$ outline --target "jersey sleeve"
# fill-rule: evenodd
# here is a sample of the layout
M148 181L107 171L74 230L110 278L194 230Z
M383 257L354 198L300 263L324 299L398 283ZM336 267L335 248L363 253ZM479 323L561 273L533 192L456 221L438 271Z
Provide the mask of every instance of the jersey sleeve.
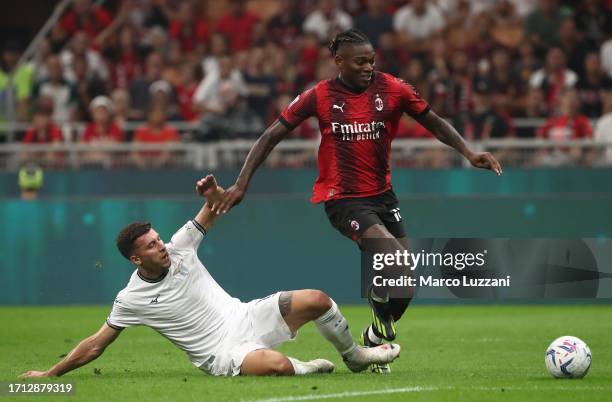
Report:
M113 307L106 321L107 325L114 329L119 330L132 326L140 325L140 320L137 315L132 312L125 304L125 300L123 300L121 293L120 293L115 300Z
M173 235L169 244L168 247L177 250L196 250L206 234L205 228L196 221L194 220L189 221Z
M400 103L402 111L406 113L414 119L418 119L426 115L431 108L428 103L424 100L413 86L400 79L397 79L397 85L399 85L400 93Z
M279 116L279 121L290 130L292 130L308 118L316 115L316 91L314 87L297 96Z

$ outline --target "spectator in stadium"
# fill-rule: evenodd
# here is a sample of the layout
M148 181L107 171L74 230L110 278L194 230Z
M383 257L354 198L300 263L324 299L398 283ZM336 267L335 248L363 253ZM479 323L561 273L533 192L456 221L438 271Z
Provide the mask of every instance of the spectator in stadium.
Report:
M293 46L299 38L302 32L301 28L304 18L299 9L299 0L287 0L279 2L279 10L268 22L267 27L267 31L271 40L277 45L285 48L289 48Z
M152 52L146 57L145 72L144 77L139 77L130 82L129 89L132 110L131 113L132 117L138 120L144 120L150 100L150 87L152 83L162 79L162 71L164 64L163 60L160 54L156 52Z
M486 78L479 77L474 80L472 97L473 107L470 113L466 115L461 121L462 130L460 130L465 138L469 140L485 140L495 138L507 138L514 135L513 129L507 116L501 114L495 110L493 102L493 84Z
M411 52L419 54L427 52L430 47L430 39L442 31L445 27L446 23L443 15L441 11L433 2L429 2L425 0L413 0L408 4L398 9L393 17L393 25L394 29L400 36L400 43L408 47Z
M578 32L573 18L567 16L563 21L560 27L559 36L559 44L566 56L568 68L580 76L584 75L584 60L588 52L593 49L588 42L582 39L582 33Z
M521 117L531 119L544 119L548 117L549 113L545 100L544 92L538 88L528 88L523 111L514 117ZM516 127L517 137L524 138L535 138L537 134L537 127L532 125L527 126Z
M34 106L31 126L24 134L22 141L25 144L57 143L62 142L63 138L62 132L58 126L54 124L52 119L53 109L53 100L47 97L39 97Z
M106 46L104 53L110 68L111 81L114 88L128 88L131 81L137 77L141 76L144 69L142 59L143 49L136 42L135 36L136 32L132 26L125 24L118 30L116 41Z
M179 106L177 102L175 102L176 98L173 88L169 82L164 80L159 80L152 83L149 88L150 94L150 106L160 105L166 112L166 119L172 121L177 121L182 119Z
M75 76L74 84L76 88L78 96L78 104L76 114L76 118L81 121L86 120L91 120L89 105L94 98L101 95L104 95L108 92L107 83L103 81L96 75L92 75L89 71L89 65L84 57L78 56L73 62L73 69Z
M125 130L125 126L127 121L132 120L130 116L130 101L129 92L124 89L118 88L113 90L110 97L113 105L114 105L114 121L117 126L123 131ZM126 141L131 139L126 137Z
M574 14L575 21L577 29L582 33L591 46L598 47L605 39L606 34L612 31L612 12L606 2L599 0L583 0L579 5Z
M466 50L470 62L476 64L484 61L490 65L490 58L493 51L497 46L491 35L491 31L493 27L494 21L489 13L484 12L478 15L477 15L474 21L474 26L471 30L471 38Z
M43 96L53 99L53 121L59 124L63 124L67 122L74 121L78 103L78 94L75 86L64 79L63 74L63 69L59 57L53 54L47 58L46 63L48 78L42 80L35 83L32 92L32 98L36 99Z
M542 67L542 63L536 55L534 46L528 41L524 41L519 47L518 52L518 59L513 63L513 67L517 76L521 83L521 85L526 85L534 73Z
M529 85L534 88L539 88L544 90L546 102L549 110L555 110L558 106L561 91L565 88L569 88L574 87L578 80L577 74L566 67L566 57L561 48L555 46L550 48L547 53L545 66L541 69L533 73L529 81Z
M197 6L191 1L182 1L179 6L176 18L171 21L169 30L171 39L179 43L181 51L187 54L192 55L198 60L203 57L205 50L205 46L208 41L210 33L210 28L207 21L203 18L201 8Z
M357 16L354 21L355 23L355 27L368 36L376 48L380 45L379 38L383 33L393 31L393 17L386 11L387 4L387 0L366 0L366 10Z
M396 34L392 31L384 32L379 36L379 45L376 50L377 58L377 62L380 70L398 76L403 68L409 61L410 57L403 47L399 45L399 41Z
M137 129L133 138L133 142L138 143L171 143L180 141L180 136L176 129L166 122L166 111L162 105L158 104L149 109L147 124ZM173 152L169 151L139 151L132 155L135 164L139 169L168 167L172 165Z
M516 50L523 41L524 37L523 20L516 12L516 8L512 1L508 0L501 0L496 3L492 10L493 24L491 31L491 36L496 44L506 49Z
M337 32L351 28L353 24L352 17L337 6L336 0L319 0L317 8L307 15L303 23L302 28L305 33L315 33L320 43L326 42Z
M580 78L576 86L579 99L582 106L581 110L583 114L590 118L597 118L601 116L602 112L602 103L600 94L600 90L605 80L608 79L602 69L598 52L589 52L584 61L584 74Z
M7 102L9 94L13 96L17 120L22 121L26 121L28 116L29 100L34 78L34 65L31 63L25 63L18 67L17 64L22 52L22 47L19 42L12 40L8 40L3 44L0 62L0 123L13 116L5 116L8 107ZM4 133L0 133L0 143L4 138ZM8 85L12 81L13 89Z
M82 30L93 40L99 34L111 23L113 18L110 12L98 5L93 5L91 0L74 0L71 9L61 18L61 26L68 36L71 37L78 31Z
M180 67L180 74L176 77L176 81L172 83L176 91L178 104L181 116L181 120L188 121L193 121L198 119L199 115L194 106L192 100L196 90L202 78L202 72L199 65L186 61Z
M559 45L559 32L563 20L571 15L570 10L564 7L560 7L557 0L539 0L538 7L528 14L525 20L524 27L526 36L540 53L548 48Z
M608 78L602 82L600 94L603 105L603 114L597 122L594 133L594 140L602 142L608 142L609 146L603 147L603 152L599 152L600 157L594 158L597 164L606 165L612 165L612 80Z
M81 137L81 142L90 144L94 146L120 142L124 142L124 136L122 130L115 122L113 118L114 108L111 99L105 96L98 96L92 100L89 107L92 118L92 122L87 125ZM112 154L102 151L91 151L84 154L83 157L85 164L110 168L112 165Z
M497 48L493 53L491 58L492 66L490 76L491 80L493 101L495 108L499 111L507 115L516 115L524 106L524 89L520 79L512 68L512 61L510 53L505 48Z
M263 116L256 114L250 109L246 100L240 94L237 88L228 81L226 81L219 86L219 97L222 102L218 105L222 108L217 112L204 115L201 122L199 137L198 139L202 141L247 138L255 138L264 128Z
M233 51L247 50L251 45L251 37L254 26L259 21L259 17L255 14L247 9L245 0L230 0L228 6L228 12L217 21L216 27L216 31L222 34L228 38L230 48Z
M453 118L457 118L470 110L470 96L472 89L472 74L467 54L463 51L455 51L452 55L450 66L450 77L438 80L436 84L438 87L436 90L436 101L435 105L442 105L441 111L443 115Z
M35 101L31 126L25 133L22 139L23 144L57 144L63 142L63 134L59 127L53 123L52 117L53 111L53 100L47 97L40 97ZM21 160L29 161L44 166L61 166L63 161L63 157L60 153L52 152L50 149L42 152L31 152L27 151L20 155Z
M193 98L194 105L197 111L204 115L209 114L223 114L228 100L223 98L223 94L220 89L226 87L232 87L241 96L247 96L247 89L241 72L233 67L233 58L227 54L218 58L219 75L216 77L205 76L197 88ZM228 94L231 92L224 92Z
M246 71L243 74L248 96L247 98L249 109L258 115L264 118L268 116L270 111L270 107L276 94L276 78L272 73L266 61L265 49L258 47L250 50L247 61L248 63Z
M592 129L589 121L587 117L580 113L580 107L575 88L566 88L561 91L559 111L558 114L548 119L545 124L538 132L539 137L555 141L562 141L583 139L592 137ZM537 164L557 166L572 163L582 163L586 154L580 147L569 147L565 146L550 150L542 150L537 153Z
M99 52L91 47L90 39L84 31L79 31L74 34L70 41L70 45L63 50L60 55L60 59L62 63L65 78L71 82L76 83L77 79L74 69L74 63L76 58L84 58L87 66L88 78L94 77L105 82L109 79L109 72L106 64Z

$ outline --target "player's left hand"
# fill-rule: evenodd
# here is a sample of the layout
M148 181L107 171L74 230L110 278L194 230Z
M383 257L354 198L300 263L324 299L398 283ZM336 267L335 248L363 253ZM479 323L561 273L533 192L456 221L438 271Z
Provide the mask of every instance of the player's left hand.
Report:
M212 174L210 174L205 177L199 180L196 184L196 191L200 196L205 197L210 204L216 203L223 193L223 189L217 184L216 180Z
M47 377L49 376L47 372L45 371L27 371L19 376L19 378L30 378Z
M475 153L471 154L468 158L472 166L479 168L488 169L494 171L499 177L503 172L500 163L496 159L491 153L487 152L480 153Z

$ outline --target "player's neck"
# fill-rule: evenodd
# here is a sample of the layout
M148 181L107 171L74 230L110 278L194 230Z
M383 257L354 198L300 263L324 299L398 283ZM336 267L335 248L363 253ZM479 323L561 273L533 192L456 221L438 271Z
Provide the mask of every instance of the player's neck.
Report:
M168 272L168 268L149 268L139 267L137 269L137 273L140 278L148 282L158 282L162 280L166 276Z
M368 88L369 87L361 88L353 85L349 83L345 80L343 79L341 74L338 74L336 81L342 86L346 89L354 93L361 93L365 92ZM370 81L370 85L373 79L373 77Z

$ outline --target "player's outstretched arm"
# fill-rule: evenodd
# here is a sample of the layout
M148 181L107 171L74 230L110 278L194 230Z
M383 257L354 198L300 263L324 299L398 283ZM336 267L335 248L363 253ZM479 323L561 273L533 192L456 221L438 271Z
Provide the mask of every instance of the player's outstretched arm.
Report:
M498 175L502 175L502 169L500 164L492 154L488 152L484 152L480 153L471 151L461 136L454 127L431 110L418 121L438 139L442 142L452 147L468 159L473 166L480 168L488 169L493 171Z
M195 221L207 230L211 228L218 216L212 211L210 206L215 203L218 203L225 192L223 188L217 184L216 180L212 174L210 174L196 182L196 192L202 197L206 198L206 201L202 208L195 217Z
M218 214L225 213L235 205L239 204L246 192L250 181L255 171L265 160L276 145L290 133L289 129L279 121L277 120L265 130L252 147L244 163L240 173L234 185L227 189L220 201L212 204L212 211Z
M46 371L27 371L20 376L21 378L34 377L45 377L60 376L68 372L84 365L97 358L103 353L107 346L111 344L119 335L121 331L115 329L104 323L98 332L83 340L62 360Z

